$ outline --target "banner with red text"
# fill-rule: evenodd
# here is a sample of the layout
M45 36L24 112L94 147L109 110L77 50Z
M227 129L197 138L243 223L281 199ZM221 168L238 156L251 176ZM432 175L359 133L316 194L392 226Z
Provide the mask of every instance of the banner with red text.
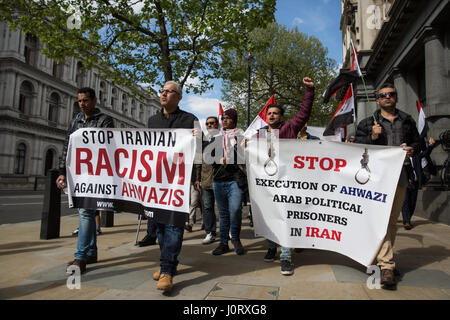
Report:
M406 153L399 147L387 147L326 141L308 140L304 141L283 139L268 141L264 139L252 139L247 146L247 171L255 234L271 240L285 247L296 248L325 249L343 254L366 266L371 265L385 236L398 180Z
M70 137L66 162L67 168L67 181L69 193L69 205L73 207L106 210L124 211L147 215L154 218L156 222L181 226L187 221L189 210L190 183L196 143L196 139L192 135L192 130L188 129L169 129L171 130L86 128L77 130Z

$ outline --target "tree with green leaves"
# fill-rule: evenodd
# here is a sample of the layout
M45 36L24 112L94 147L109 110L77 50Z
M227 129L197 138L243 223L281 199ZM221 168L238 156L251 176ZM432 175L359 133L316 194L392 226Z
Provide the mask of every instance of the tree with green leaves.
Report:
M169 80L176 80L187 89L199 94L212 87L210 80L220 77L220 52L225 49L244 46L244 40L241 35L274 20L275 0L144 0L140 1L110 0L0 0L0 15L2 19L8 21L12 28L37 36L45 45L42 52L49 57L62 61L70 57L82 58L85 68L98 67L104 77L112 78L117 83L130 86L136 83L143 83L153 86L160 85ZM187 79L198 79L195 85Z
M309 124L323 126L329 121L337 103L322 104L321 94L336 75L336 62L326 56L328 51L317 38L299 32L297 28L290 30L276 23L272 23L265 28L256 29L249 34L247 45L239 49L234 49L225 50L222 56L223 76L224 80L223 99L228 102L228 105L237 109L239 114L239 124L241 128L247 127L247 106L249 71L250 66L251 101L250 110L250 123L273 94L278 104L284 105L286 118L290 118L297 112L302 100L305 89L302 83L302 78L306 76L311 77L315 83L316 89L315 99Z

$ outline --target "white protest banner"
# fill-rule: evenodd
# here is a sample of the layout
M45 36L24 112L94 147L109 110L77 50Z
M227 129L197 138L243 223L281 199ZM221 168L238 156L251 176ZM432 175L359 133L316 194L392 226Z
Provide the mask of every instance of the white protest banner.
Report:
M251 139L247 146L247 168L249 188L255 230L255 234L266 238L286 247L323 249L341 253L366 266L372 264L386 232L394 195L406 152L399 147L386 147L325 141L309 140L304 141L283 139L272 140L272 152L268 152L269 143L264 139Z
M190 129L169 129L171 130L86 128L79 129L70 136L66 163L67 169L67 179L69 194L69 204L74 207L143 213L154 218L156 222L183 226L188 217L189 207L190 183L196 144L196 140Z

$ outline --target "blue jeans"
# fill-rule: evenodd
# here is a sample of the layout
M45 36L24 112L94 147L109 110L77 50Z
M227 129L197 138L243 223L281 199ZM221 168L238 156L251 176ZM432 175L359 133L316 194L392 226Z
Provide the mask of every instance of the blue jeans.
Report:
M153 220L152 218L147 218L147 235L152 238L157 238L156 229L157 229L156 224Z
M214 206L215 202L214 192L213 189L202 189L203 214L205 229L206 234L207 234L211 233L212 235L216 236L216 217L215 210Z
M82 260L87 260L87 256L97 257L96 234L96 227L95 216L97 210L93 209L78 208L79 217L79 228L77 246L77 250L74 255L75 259Z
M232 239L240 239L240 235L242 220L242 191L238 186L237 182L233 181L228 182L214 182L213 187L214 193L219 210L220 242L224 244L228 244L229 234L231 232Z
M289 248L281 246L280 261L285 260L291 262L291 248ZM276 249L278 245L274 242L270 240L266 239L268 244L269 249Z
M178 264L178 256L181 250L184 231L184 227L178 227L173 225L169 225L157 223L156 226L157 235L161 253L160 258L161 274L168 274L172 276L175 274L176 268Z

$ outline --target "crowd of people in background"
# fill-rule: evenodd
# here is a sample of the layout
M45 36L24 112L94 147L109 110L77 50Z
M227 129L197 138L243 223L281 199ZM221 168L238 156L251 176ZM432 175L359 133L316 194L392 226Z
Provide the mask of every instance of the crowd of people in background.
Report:
M183 226L159 223L151 218L147 218L147 234L138 244L141 247L159 244L160 253L160 269L152 275L157 282L157 289L170 293L173 287L173 278L177 272L178 258L181 251L184 231L192 232L196 221L196 213L199 208L202 215L202 229L205 233L202 244L208 245L218 241L218 246L211 251L212 255L219 256L231 251L230 242L236 255L242 255L246 252L241 236L243 203L247 203L248 191L245 163L242 152L238 152L239 141L245 141L242 130L237 127L238 115L235 109L231 108L224 111L221 130L218 117L211 116L206 119L206 133L203 140L203 150L211 143L219 143L223 151L223 155L218 162L211 164L204 163L194 165L192 175L190 190L190 206L189 221ZM358 125L355 135L348 138L346 142L392 146L403 145L407 155L397 187L386 236L376 258L377 265L381 268L381 283L387 287L395 285L397 270L393 257L393 250L396 234L396 223L401 211L404 227L408 230L412 229L411 218L414 212L418 191L436 171L430 158L430 154L435 144L434 138L424 141L419 135L414 121L411 116L396 108L397 98L397 91L392 84L386 83L377 92L377 104L379 108L373 115L361 121ZM283 107L275 103L267 107L267 126L258 131L257 137L270 136L274 139L282 138L287 139L314 140L320 139L308 133L307 126L314 100L314 82L306 76L303 80L305 91L302 104L293 119L285 121ZM194 135L198 133L195 124L199 120L194 115L180 109L179 104L182 99L182 87L177 83L169 80L160 91L161 111L148 119L148 127L153 129L174 128L192 129ZM104 114L96 106L95 91L89 88L83 88L78 91L78 102L81 112L71 121L60 165L60 175L56 182L59 189L65 188L66 170L65 157L69 135L79 128L93 127L110 128L115 127L112 118ZM80 208L77 248L73 260L67 266L78 266L83 274L86 270L86 265L97 261L96 235L100 234L97 210ZM295 273L291 257L293 249L282 246L280 256L281 274L287 276ZM267 252L261 259L271 263L277 256L277 244L267 239ZM217 234L217 216L220 228ZM424 159L427 165L423 166Z

